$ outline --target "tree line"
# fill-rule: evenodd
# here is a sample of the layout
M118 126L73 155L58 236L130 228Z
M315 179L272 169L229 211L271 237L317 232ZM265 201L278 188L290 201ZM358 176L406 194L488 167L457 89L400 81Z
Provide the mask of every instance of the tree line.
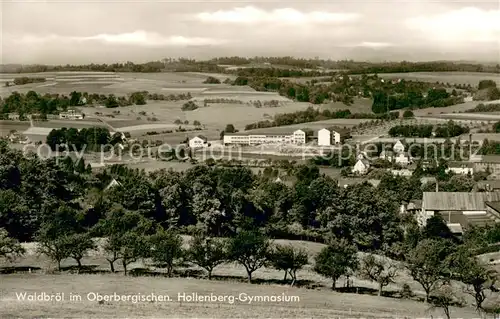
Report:
M276 114L272 121L268 120L261 121L254 123L248 124L245 126L245 130L250 130L260 128L276 127L288 125L305 123L331 119L369 119L392 120L399 118L399 112L392 112L384 114L358 113L351 113L349 109L333 111L327 109L322 111L312 107L308 107L306 110L289 113Z
M18 65L12 64L2 65L0 71L4 73L29 73L59 71L91 71L114 72L160 72L166 70L188 70L196 72L211 72L222 73L224 69L218 65L238 65L243 66L251 64L258 64L267 63L274 65L304 69L316 69L321 68L339 70L347 70L352 74L395 73L422 72L449 72L453 71L470 72L483 72L500 73L500 65L491 65L471 63L443 62L410 62L406 61L396 62L364 62L349 60L341 60L335 61L331 60L298 58L289 56L281 57L257 57L249 58L237 57L220 57L207 60L198 60L183 58L165 58L160 61L153 61L145 63L136 63L130 62L124 63L73 65Z
M444 125L437 125L435 128L434 125L398 125L391 128L388 133L392 137L412 137L427 138L431 137L444 138L456 137L469 132L469 128L464 126L459 125L452 121L450 121Z
M0 98L0 118L6 118L7 113L17 113L24 117L25 115L38 113L42 115L57 114L62 111L67 111L68 108L74 106L89 106L102 105L108 108L123 107L133 105L143 105L147 104L147 100L162 100L173 101L188 100L192 98L190 93L173 94L167 95L152 93L144 91L130 93L128 96L115 96L113 93L108 95L93 93L72 91L69 95L59 94L40 94L34 91L29 91L25 94L17 92L13 92L6 98Z
M46 79L42 77L17 77L13 80L13 84L16 85L21 85L33 83L41 83L46 81ZM5 86L7 87L10 86L10 82L5 82Z

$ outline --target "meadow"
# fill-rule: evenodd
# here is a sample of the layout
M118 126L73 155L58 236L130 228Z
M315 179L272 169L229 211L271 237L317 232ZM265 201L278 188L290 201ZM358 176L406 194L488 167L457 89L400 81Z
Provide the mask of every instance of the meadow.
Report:
M255 272L255 284L245 283L245 269L237 264L223 264L215 269L213 280L208 280L201 269L184 265L177 268L173 278L167 278L162 268L157 268L146 260L134 263L130 276L124 276L118 264L116 273L109 273L109 265L100 252L95 252L82 260L87 270L75 274L75 264L70 260L63 261L63 272L51 271L55 265L35 252L35 244L27 243L27 256L12 263L5 263L0 266L15 267L27 271L22 273L1 274L0 318L67 317L69 313L73 317L175 317L288 318L292 317L299 318L406 318L442 316L441 309L430 310L428 305L418 300L421 295L418 284L412 281L403 271L394 284L387 287L385 297L376 297L376 286L371 282L353 277L354 290L348 291L341 287L337 293L330 289L331 281L314 273L310 264L298 272L298 282L294 287L282 282L283 274L271 268L262 268ZM207 302L188 302L177 297L182 293L203 295L211 293L218 296L289 296L297 296L298 300L287 302L274 302L235 300L234 304L227 301ZM89 293L128 295L167 295L172 299L168 302L94 301ZM64 300L59 302L31 302L17 300L16 292L53 294L64 293ZM276 240L275 243L305 248L312 264L314 257L324 245L311 242ZM452 317L469 318L479 317L471 307L452 308ZM413 299L402 299L397 296L403 283L408 283L417 296ZM81 300L69 300L71 294L81 296ZM184 235L185 247L189 238ZM337 284L342 287L343 279Z

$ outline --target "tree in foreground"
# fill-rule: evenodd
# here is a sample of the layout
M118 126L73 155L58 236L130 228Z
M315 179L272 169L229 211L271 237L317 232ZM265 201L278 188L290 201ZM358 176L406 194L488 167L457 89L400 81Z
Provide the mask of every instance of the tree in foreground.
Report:
M121 258L122 266L124 270L125 277L127 274L128 265L142 258L146 258L150 256L151 247L148 240L143 234L133 231L129 231L118 238L120 249L118 256Z
M4 258L8 260L12 260L23 255L25 252L25 250L17 240L8 236L8 232L4 229L0 227L0 258Z
M484 265L465 247L461 247L457 252L449 256L448 260L450 268L457 279L467 285L465 292L474 297L476 310L479 312L484 310L482 306L483 303L486 299L486 291L495 285L497 273L493 270Z
M447 256L447 245L446 240L438 239L425 239L417 244L417 246L409 252L406 259L407 263L407 267L413 279L421 285L425 292L425 302L428 302L430 294L442 284L448 280L445 275L446 271L446 266L444 261Z
M320 253L316 257L314 270L318 273L333 280L332 289L335 290L337 280L342 276L347 275L357 269L358 264L357 253L357 249L353 246L349 244L344 240L332 242L329 246L323 248Z
M72 234L65 236L65 239L64 239L68 256L74 259L77 263L79 271L82 267L81 259L82 260L89 250L93 250L97 248L89 233L78 233L76 234Z
M190 247L187 252L188 258L191 262L206 270L208 274L209 281L212 277L213 268L225 262L228 258L227 245L228 247L227 240L220 238L210 238L198 235L191 240Z
M229 255L230 259L244 266L247 272L248 282L252 283L252 274L258 269L264 266L268 260L270 243L269 239L267 237L256 231L240 231L235 237L230 240L229 247Z
M308 264L308 254L304 249L300 248L295 248L291 245L276 245L272 251L270 255L270 262L273 267L278 270L285 271L284 280L286 282L288 274L292 278L292 287L297 279L296 272L304 266Z
M95 226L93 230L95 234L106 238L103 249L106 254L106 258L110 265L111 272L115 271L114 263L123 258L122 263L126 275L128 265L138 259L149 255L149 247L146 236L153 228L151 221L143 217L140 213L136 212L127 211L120 206L114 206L99 223Z
M69 257L69 253L67 249L68 247L67 242L65 236L54 238L44 235L38 235L36 239L38 243L37 251L41 254L46 255L48 258L57 263L57 267L60 272L61 269L61 261Z
M176 233L171 231L160 230L155 234L151 237L152 250L151 253L152 260L165 265L167 269L167 274L170 278L172 276L174 267L176 261L183 257L184 253L182 247L182 237Z
M448 284L445 284L436 289L432 299L430 300L431 302L430 310L438 308L442 308L445 315L447 319L451 319L450 307L456 304L460 304L462 301L458 299L454 292L452 287Z
M384 287L390 284L395 282L394 280L397 275L399 269L396 263L386 257L373 255L374 254L367 254L361 261L359 269L359 273L361 277L375 282L379 285L378 296L382 296L382 292Z

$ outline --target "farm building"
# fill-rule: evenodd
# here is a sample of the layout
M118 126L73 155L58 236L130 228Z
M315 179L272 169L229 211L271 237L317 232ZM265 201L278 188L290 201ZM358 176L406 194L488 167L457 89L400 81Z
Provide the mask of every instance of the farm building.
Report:
M422 226L426 224L427 219L436 214L441 214L451 229L461 230L473 225L482 225L496 223L500 222L500 192L423 192L422 209L420 213L417 217L418 222Z
M60 112L59 114L59 118L62 119L81 120L85 119L84 118L84 114L73 109L70 109L66 112Z
M190 148L198 148L207 146L207 141L208 141L206 137L201 135L198 135L190 139L189 140L188 144Z
M448 168L444 171L447 173L451 172L455 174L468 175L468 174L472 175L473 173L473 167L474 167L473 163L467 162L454 161L448 163Z
M318 144L318 146L328 146L342 144L343 140L349 137L349 132L345 130L341 129L333 128L323 128L317 132Z
M405 147L403 143L399 140L398 140L393 147L393 151L398 154L399 153L401 153L405 151Z
M357 161L352 170L352 172L356 174L363 175L367 173L370 167L370 162L364 159L362 159Z
M474 162L473 167L474 172L484 172L488 171L493 174L497 174L500 173L500 156L498 155L483 155L480 159L479 161Z
M290 134L264 133L257 134L248 132L228 133L224 134L223 140L225 145L237 144L240 145L250 145L273 144L296 144L298 145L306 143L306 135L305 131L301 130L297 130Z

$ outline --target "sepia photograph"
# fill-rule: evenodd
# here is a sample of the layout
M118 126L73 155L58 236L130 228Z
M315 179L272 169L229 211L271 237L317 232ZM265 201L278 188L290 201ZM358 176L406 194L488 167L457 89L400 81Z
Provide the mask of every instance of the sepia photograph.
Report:
M417 319L500 319L500 0L0 0L0 319L118 318Z

